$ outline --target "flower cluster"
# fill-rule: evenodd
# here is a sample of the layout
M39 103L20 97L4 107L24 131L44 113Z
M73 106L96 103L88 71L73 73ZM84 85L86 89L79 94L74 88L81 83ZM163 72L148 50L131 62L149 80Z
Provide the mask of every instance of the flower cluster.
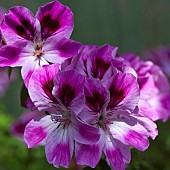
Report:
M145 58L148 58L149 59L161 67L161 68L164 72L168 78L169 80L170 78L170 47L168 46L160 46L158 47L153 49L145 52L144 54Z
M48 162L56 167L62 166L68 168L74 153L77 165L87 165L93 168L97 165L103 154L111 168L117 170L125 170L126 164L130 163L131 155L130 151L131 147L143 151L147 149L149 145L149 136L154 140L158 133L156 124L153 122L159 119L166 121L169 117L170 102L169 85L167 80L160 68L149 61L141 61L138 57L133 54L124 54L120 56L117 52L118 48L109 45L105 45L101 47L94 45L84 45L78 42L69 39L73 29L73 15L70 9L57 1L53 1L39 8L35 17L27 8L18 6L10 9L8 14L6 14L1 25L1 29L6 45L2 45L0 49L0 67L6 67L8 66L13 67L22 66L21 72L24 82L29 94L28 105L39 114L28 117L33 118L26 126L24 133L24 139L30 149L38 145L45 145L45 151Z

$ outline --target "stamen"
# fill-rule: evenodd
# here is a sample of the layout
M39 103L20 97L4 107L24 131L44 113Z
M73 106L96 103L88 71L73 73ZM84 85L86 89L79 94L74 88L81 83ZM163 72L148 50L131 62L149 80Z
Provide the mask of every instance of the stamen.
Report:
M51 118L53 122L57 123L58 122L62 123L67 121L68 120L60 115L52 115Z

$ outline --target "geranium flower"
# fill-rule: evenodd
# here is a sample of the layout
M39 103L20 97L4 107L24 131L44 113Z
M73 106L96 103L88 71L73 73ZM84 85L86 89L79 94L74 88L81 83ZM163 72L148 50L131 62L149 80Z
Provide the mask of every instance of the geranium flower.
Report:
M15 67L22 66L21 72L26 86L28 86L28 82L34 70L41 66L46 65L50 63L56 63L61 64L65 59L76 55L81 46L81 44L72 40L67 39L71 35L73 28L73 14L69 8L61 4L57 1L53 1L39 8L37 12L35 18L28 8L17 6L10 9L8 14L4 16L4 20L1 26L2 33L5 38L5 40L8 45L0 49L0 67L8 66Z
M140 86L140 94L141 92L139 103L139 109L141 113L142 114L146 116L155 121L161 118L164 122L165 121L169 118L170 114L169 109L170 111L170 100L169 85L168 81L166 77L159 66L156 65L150 61L142 61L136 56L134 54L128 53L129 54L124 54L122 57L130 62L132 67L136 70L139 84Z
M170 80L170 46L161 46L159 47L158 47L154 49L147 51L144 53L144 57L148 60L151 60L152 61L159 66L160 66L163 71Z
M95 78L100 80L103 81L108 79L115 74L120 71L124 73L130 73L134 75L136 78L136 73L134 69L131 66L129 62L120 57L117 57L117 53L118 47L114 47L107 44L101 47L92 45L85 45L81 50L78 55L72 58L70 58L64 61L61 66L61 70L70 70L74 69L84 76L90 78Z
M29 122L26 127L24 137L27 144L30 149L38 144L45 143L45 149L48 162L53 164L56 167L63 166L68 167L73 154L74 148L74 142L77 142L85 144L92 144L96 143L99 139L99 133L98 129L83 122L77 117L84 107L85 103L84 92L84 77L76 72L74 71L70 71L62 72L58 73L59 69L59 65L49 65L38 69L34 72L31 78L28 88L29 93L31 99L37 108L41 111L48 111L49 115L43 117L38 119L34 119Z
M136 79L133 75L129 74L117 73L108 80L103 82L103 85L100 80L94 79L86 79L85 86L86 106L79 115L81 119L90 124L92 124L100 129L101 137L98 143L91 145L87 145L76 143L76 155L77 163L81 165L88 165L94 168L97 164L102 156L102 152L104 152L109 163L112 168L116 170L124 170L126 165L126 164L130 162L130 146L132 146L140 151L144 151L149 145L148 137L149 135L146 129L139 123L137 119L133 117L134 111L138 104L140 89L139 91L138 83Z
M62 71L74 69L81 74L86 77L85 86L85 91L86 103L85 107L79 115L80 119L99 128L101 135L100 141L94 145L87 145L76 143L76 155L77 163L81 165L88 165L92 167L95 167L99 161L103 152L104 152L111 167L120 170L125 169L126 164L130 162L130 150L129 146L131 146L142 151L148 147L148 139L149 135L154 140L158 133L156 124L150 119L144 115L140 114L138 107L138 105L140 94L139 84L137 80L137 74L135 70L131 65L128 60L118 56L117 51L117 47L114 47L107 45L100 47L87 45L80 51L78 55L65 61L61 66ZM133 136L129 141L125 141L126 135L128 136L128 132L134 132Z

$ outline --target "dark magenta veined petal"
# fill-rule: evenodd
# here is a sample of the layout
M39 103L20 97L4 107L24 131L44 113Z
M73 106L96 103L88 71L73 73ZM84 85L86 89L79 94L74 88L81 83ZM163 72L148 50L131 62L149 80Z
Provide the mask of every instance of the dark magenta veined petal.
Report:
M53 122L50 115L40 118L36 118L31 120L26 126L24 134L24 139L28 146L28 148L32 148L39 144L45 144L48 137L51 133L52 132L56 129L59 124Z
M56 128L49 136L46 142L45 149L47 159L49 163L54 165L57 169L60 166L62 166L66 168L68 168L71 160L72 158L73 153L74 149L74 141L73 137L72 128L71 129L69 125L67 128L63 128L63 126L59 126L61 127Z
M99 120L102 111L106 110L108 104L110 100L109 93L109 92L102 84L100 80L94 79L86 79L85 82L84 92L86 101L86 104L84 108L80 114L79 115L80 118L85 121L91 124L95 123Z
M66 59L74 56L77 55L82 45L81 44L81 43L68 39L64 38L58 38L52 37L48 39L47 39L44 44L42 48L43 52L44 50L43 56L48 62L52 63L56 63L60 64L64 62Z
M118 110L133 111L137 105L139 100L139 88L137 80L133 75L129 74L124 74L120 72L117 73L117 74L113 76L108 80L104 82L104 86L109 89L110 95L110 102L108 106L108 109L112 110Z
M30 97L32 101L38 109L38 110L43 111L48 111L55 112L55 106L56 106L58 102L55 99L52 94L52 89L53 91L54 84L53 80L56 75L59 71L59 65L55 64L51 65L48 65L41 67L38 69L34 71L29 82L28 90Z
M88 77L87 68L87 58L88 58L90 53L99 46L91 45L84 45L83 48L82 48L77 56L73 57L72 62L68 65L64 67L67 67L63 69L68 70L74 69L84 76Z
M87 67L88 77L93 78L99 78L100 80L105 79L107 79L111 77L113 73L112 70L112 59L115 58L115 55L113 56L112 54L116 54L117 48L118 47L112 47L108 45L103 45L105 46L96 49L92 51L87 59Z
M50 37L55 35L64 37L69 38L73 30L74 25L73 18L73 14L69 7L63 5L58 1L54 1L49 3L48 3L43 6L39 8L36 14L37 19L40 21L41 27L41 33L42 39L46 39Z
M35 41L34 40L38 33L40 28L40 25L37 24L36 19L29 9L19 6L17 6L10 9L8 14L5 15L4 20L2 24L1 29L7 43L7 44L11 44L17 41L18 40L22 40L22 39L31 41Z
M71 70L73 71L68 71L60 72L54 79L54 88L52 93L54 97L58 100L59 103L71 111L71 113L77 114L80 113L84 106L85 101L84 96L83 89L84 91L84 77L76 72L77 71Z

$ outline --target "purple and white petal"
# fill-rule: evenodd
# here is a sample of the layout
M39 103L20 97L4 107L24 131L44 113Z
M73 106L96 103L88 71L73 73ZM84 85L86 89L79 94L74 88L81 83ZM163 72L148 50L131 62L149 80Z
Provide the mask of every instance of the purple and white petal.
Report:
M55 98L57 99L60 104L69 110L70 110L71 114L75 114L77 115L81 112L84 107L85 102L84 93L84 77L73 70L71 71L60 72L54 79L54 88L52 93Z
M74 147L74 143L72 129L68 126L67 128L63 128L63 126L61 125L53 131L49 136L46 143L45 148L46 156L49 163L54 165L57 169L60 166L62 166L66 168L68 168L73 154Z
M105 135L101 135L100 139L96 144L90 145L81 144L77 142L75 144L75 149L76 163L79 165L85 165L89 166L93 168L95 168L99 161L100 161L102 154L105 143Z
M29 9L19 6L17 6L10 9L8 14L5 15L4 20L1 26L1 29L7 43L7 44L11 44L19 40L25 40L34 41L34 39L36 36L37 32L39 29L36 25L36 20L34 16ZM40 25L39 26L40 28Z
M26 126L24 134L24 139L28 146L28 148L32 148L39 144L45 144L48 137L51 132L52 132L58 127L59 123L54 123L50 115L40 118L36 118L31 120Z
M71 118L73 131L74 135L74 140L79 143L84 144L90 145L94 144L98 142L100 138L100 134L99 129L95 127L85 123L80 120L73 115Z
M130 150L129 146L125 146L120 142L113 139L111 137L107 136L106 139L104 150L104 152L110 165L112 169L117 170L125 170L126 164L127 163L129 163L131 158L130 151Z
M28 90L30 97L32 101L38 109L38 110L43 111L56 112L55 106L56 106L58 102L57 102L55 98L53 97L52 92L54 85L53 79L59 71L59 65L55 64L51 65L48 65L41 67L38 69L34 71L29 82Z
M148 132L149 136L154 140L158 134L158 132L156 122L155 124L152 120L145 116L142 116L142 114L140 115L135 115L134 113L133 117L135 117L137 119L138 123L142 125Z
M44 50L43 56L48 62L52 63L56 63L60 64L64 62L67 59L76 55L81 47L81 43L71 40L64 38L60 38L56 39L55 37L50 37L52 38L47 39L44 44L42 48L43 52Z
M43 57L39 58L35 58L34 56L32 57L30 57L29 60L26 61L23 66L21 70L21 74L24 81L26 87L28 87L29 81L34 71L41 67L45 65L49 65L49 64Z
M110 110L119 110L130 111L132 112L134 110L138 103L139 97L139 88L137 80L133 75L129 74L123 74L119 72L115 75L111 77L108 81L106 81L103 83L106 88L110 91L110 102L108 108L109 106Z
M2 67L9 66L13 67L22 66L27 63L27 61L33 60L34 58L34 51L35 51L33 47L31 42L25 41L18 41L11 45L6 45L1 48L0 49L0 66Z
M41 35L43 40L44 40L52 36L58 36L62 37L69 38L73 30L74 25L73 18L73 14L69 7L62 5L59 1L55 0L57 1L50 2L39 8L36 14L37 19L40 21L41 27Z
M122 142L123 144L132 146L137 149L141 151L143 151L147 149L149 145L149 143L148 139L147 139L149 135L147 130L140 124L134 119L130 118L132 119L119 119L115 120L112 124L109 125L110 131L113 137L114 138Z

